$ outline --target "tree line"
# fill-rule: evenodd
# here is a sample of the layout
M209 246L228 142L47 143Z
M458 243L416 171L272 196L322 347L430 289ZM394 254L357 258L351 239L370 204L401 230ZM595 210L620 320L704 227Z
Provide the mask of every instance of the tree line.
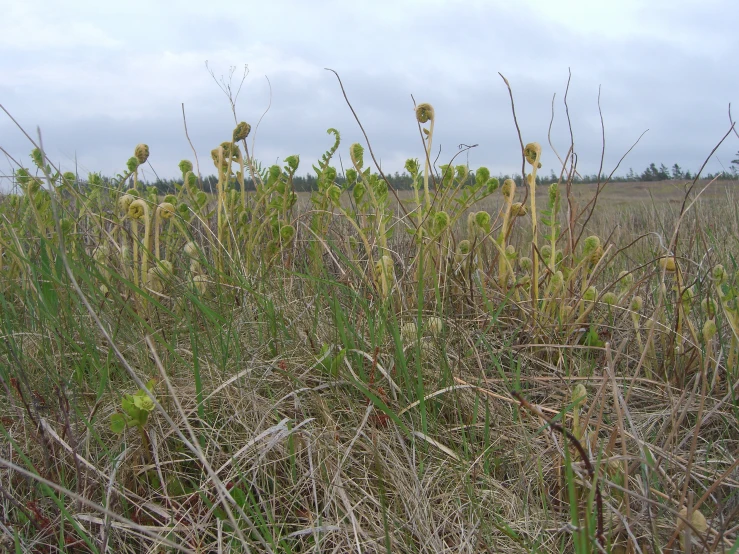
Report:
M631 167L625 175L612 175L609 182L650 182L670 180L694 180L695 174L689 170L684 170L677 162L668 168L665 164L650 163L642 172L637 173ZM182 179L166 179L158 178L154 180L142 180L149 186L154 186L163 194L175 193L182 183ZM739 178L739 151L731 163L730 170L717 173L705 173L700 176L704 179L734 180ZM318 188L315 175L308 174L303 176L295 175L293 179L294 190L298 192L309 192ZM412 180L410 175L406 173L384 173L388 181L396 190L410 190L412 186ZM604 183L608 178L608 174L578 174L572 179L573 183ZM218 180L217 175L206 175L201 178L202 188L207 192L215 192ZM558 181L559 175L552 170L548 176L537 175L537 185L546 185ZM505 179L512 178L519 186L524 183L521 175L498 174L498 178L502 184ZM246 178L246 189L254 192L255 188L251 178ZM432 184L442 176L437 173L429 179ZM345 179L339 175L336 180L338 185L344 185ZM474 182L474 171L470 171L469 182ZM103 181L110 183L117 180L103 177Z
M650 182L670 180L694 180L695 174L689 170L684 170L677 162L670 167L663 164L650 163L644 170L638 173L631 167L625 175L614 175L610 177L610 182ZM293 185L295 192L310 192L317 188L316 176L310 174L302 176L297 175L293 177ZM410 175L406 173L384 173L388 181L396 190L410 190L412 186L412 180ZM730 180L739 178L739 152L736 153L737 159L733 160L730 171L703 174L701 178L708 179ZM182 184L182 179L157 179L146 184L156 187L163 194L174 192L177 186ZM608 178L608 174L578 174L573 178L573 182L585 184L603 182ZM201 181L204 190L210 192L216 190L218 180L216 175L203 176ZM558 180L559 176L552 170L548 176L537 175L537 184L549 184ZM501 183L506 179L511 178L520 186L523 182L521 175L499 174L498 178ZM255 190L253 180L249 178L245 180L247 190ZM341 185L345 182L343 176L337 176L337 184ZM470 171L470 182L474 182L474 171ZM441 177L437 175L432 181Z

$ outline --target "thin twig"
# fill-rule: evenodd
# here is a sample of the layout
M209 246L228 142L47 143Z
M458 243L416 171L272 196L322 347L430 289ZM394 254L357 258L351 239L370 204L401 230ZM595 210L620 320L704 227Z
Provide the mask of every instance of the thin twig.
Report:
M601 85L599 85L597 101L598 110L599 114L599 118L601 126L602 146L600 160L598 175L598 184L600 184L601 176L604 162L606 145L605 132L604 120L600 101L601 97Z
M560 165L564 167L565 161L564 163L557 151L552 142L551 135L554 119L555 113L555 109L554 105L556 97L556 93L554 93L552 97L551 112L551 116L548 131L548 142L553 151L558 159L560 163Z
M524 151L524 145L519 124L518 123L515 109L515 105L511 87L508 81L504 75L500 72L498 73L503 80L508 90L511 103L511 108L514 121L521 149L522 159L522 171L523 185L526 186L526 174L525 169L526 159Z
M376 159L367 134L362 124L350 102L347 95L342 82L337 72L330 68L325 68L325 70L331 71L336 77L339 82L344 98L363 134L367 144L371 157L381 176L388 186L396 198L400 207L403 212L405 217L409 219L414 226L415 224L410 217L403 203L400 199L395 188L392 185L384 174L379 164Z
M252 143L251 156L250 160L254 157L255 149L256 136L261 123L264 118L271 109L272 101L272 90L271 83L267 75L264 76L267 81L269 90L268 104L256 124L252 136ZM246 148L246 139L244 139L245 150ZM252 180L254 180L254 176L252 174ZM253 174L253 168L252 171Z
M623 161L628 155L637 145L641 139L650 129L645 129L627 151L623 154L605 181L601 184L599 183L594 196L575 216L575 221L579 220L586 210L590 207L590 211L585 220L581 225L581 229L574 244L577 245L583 234L593 214L599 195L605 187L606 185L610 183L612 177L620 166Z
M739 134L736 129L734 120L733 119L731 111L731 103L729 103L728 108L728 114L730 122L731 125L734 130L734 134L738 136L736 137L739 138Z
M182 111L184 128L186 137L195 157L196 166L199 188L202 189L202 182L201 175L197 153L189 136L187 126L186 120L184 103L181 104Z

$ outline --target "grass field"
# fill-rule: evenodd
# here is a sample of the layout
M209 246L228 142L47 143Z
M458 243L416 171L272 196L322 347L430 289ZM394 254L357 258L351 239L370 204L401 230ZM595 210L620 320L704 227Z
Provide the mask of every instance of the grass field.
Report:
M110 187L93 175L85 188L71 174L59 173L36 148L33 170L17 169L22 192L0 198L0 380L4 394L0 417L0 552L737 552L739 548L739 305L737 183L697 183L614 183L602 190L591 215L595 186L560 183L538 188L534 203L527 188L499 182L479 168L471 180L465 168L437 168L437 189L430 188L423 160L406 166L418 186L398 199L365 164L362 147L350 145L349 188L338 188L331 158L340 147L339 134L319 164L318 191L298 198L290 188L298 160L263 170L240 149L250 132L240 123L231 140L211 152L219 180L217 195L202 193L190 162L180 163L185 185L174 195L162 197L137 182L138 166L149 158L148 146L137 145L124 179ZM421 103L416 118L429 129L424 147L432 150L434 108ZM533 142L522 152L533 176L543 153ZM256 193L243 191L247 173L258 183Z

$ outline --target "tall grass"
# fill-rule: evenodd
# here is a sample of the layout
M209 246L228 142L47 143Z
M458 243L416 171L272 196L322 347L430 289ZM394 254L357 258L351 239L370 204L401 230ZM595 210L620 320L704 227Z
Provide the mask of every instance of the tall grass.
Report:
M730 187L725 200L704 200L686 183L684 202L597 206L591 215L572 180L572 166L535 201L536 187L497 182L486 168L432 164L434 109L420 103L415 115L424 140L421 159L406 162L416 187L404 198L365 162L365 146L350 145L351 166L340 186L331 160L341 147L339 132L315 169L318 188L302 203L291 187L299 157L286 156L284 166L265 168L248 155L249 124L243 123L211 154L219 179L215 197L200 190L190 161L180 163L184 185L164 199L138 179L138 167L149 158L149 148L138 144L123 173L110 182L92 174L84 183L52 166L38 143L32 152L33 170L17 165L20 190L0 200L0 377L5 395L0 418L0 532L4 549L19 551L122 552L158 551L217 552L558 552L737 551L739 402L736 397L739 317L735 258L738 216ZM538 143L522 147L526 183L533 179L544 155ZM252 193L243 184L248 174L257 185Z

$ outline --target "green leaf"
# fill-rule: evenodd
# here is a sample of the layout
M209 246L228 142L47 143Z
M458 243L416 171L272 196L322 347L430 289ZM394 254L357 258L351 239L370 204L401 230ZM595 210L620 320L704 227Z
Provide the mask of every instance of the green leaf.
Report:
M290 170L294 173L298 168L299 164L299 156L296 155L292 155L285 158L285 161Z
M115 413L111 415L110 427L111 431L115 433L120 434L124 432L127 424L126 419L124 415L119 413Z
M246 501L246 495L244 491L239 487L234 487L230 492L231 496L240 508L244 508Z
M125 395L122 400L121 403L122 410L132 418L138 418L139 410L134 403L134 397L130 395Z
M588 331L585 335L583 340L583 344L587 346L596 347L602 347L606 344L600 339L597 330L595 326L591 326Z
M133 403L138 409L142 411L149 412L154 409L154 404L151 398L143 390L139 390L133 398Z
M149 412L150 411L140 410L138 414L138 418L134 421L131 422L136 425L138 427L143 427L146 425L148 418Z

